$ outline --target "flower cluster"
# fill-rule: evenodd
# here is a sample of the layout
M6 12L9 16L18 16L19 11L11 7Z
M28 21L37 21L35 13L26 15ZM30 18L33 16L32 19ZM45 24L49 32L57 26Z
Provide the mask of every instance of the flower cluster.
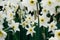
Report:
M29 35L33 37L35 36L36 37L39 31L40 34L40 30L44 40L46 39L51 40L59 40L60 38L60 28L59 30L57 25L60 21L60 17L59 19L60 15L60 0L40 0L42 1L36 0L0 0L0 40L6 40L6 39L9 34L7 33L11 31L13 35L18 31L18 32L22 31L22 29L26 30L26 36L30 36ZM46 36L46 32L50 34L47 34L51 36Z
M51 33L55 36L52 36L50 38L46 38L50 40L60 40L59 36L60 37L59 33L60 34L60 31L59 31L60 29L59 30L57 24L59 21L60 18L57 19L55 18L59 15L60 15L59 13L60 13L59 9L60 10L60 0L43 0L40 2L41 3L42 11L41 14L46 15L44 16L45 19L45 22L43 20L44 23L43 26L46 26L47 27L48 26L49 29L48 31L52 31ZM47 17L51 19L47 19ZM45 16L48 16L45 18ZM50 20L50 22L48 22ZM48 22L48 24L46 24ZM40 18L41 21L41 18ZM42 23L40 22L40 23ZM43 18L43 17L42 18ZM41 24L40 24L41 25Z

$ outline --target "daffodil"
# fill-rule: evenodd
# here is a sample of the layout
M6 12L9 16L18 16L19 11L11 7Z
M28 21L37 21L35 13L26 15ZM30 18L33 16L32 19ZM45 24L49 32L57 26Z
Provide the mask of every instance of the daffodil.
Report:
M42 15L41 17L39 14L39 18L40 28L42 26L47 27L48 25L48 21L51 19L45 16L47 15Z
M10 9L7 13L6 18L7 21L13 20L14 18L15 13L12 13Z
M13 20L11 24L8 24L10 28L12 28L16 33L16 31L20 31L19 27L19 23L18 23L14 21Z
M5 40L5 39L7 35L7 33L5 31L1 30L0 31L0 40Z
M6 0L5 5L4 3L4 8L5 10L3 11L8 12L6 11L10 10L14 12L16 12L16 9L17 11L19 1L15 0L16 1L12 0Z
M19 24L22 25L23 29L24 28L28 25L28 22L26 21L23 22Z
M56 24L58 23L54 21L52 22L49 24L48 23L49 29L49 31L53 31L58 28L57 27Z
M55 33L54 34L57 39L60 40L60 30L55 30Z
M25 28L27 31L26 35L32 34L31 35L33 38L33 33L37 33L34 31L35 26L31 27L29 24L29 28L25 27Z
M26 7L28 8L28 12L31 11L38 10L36 8L36 4L37 0L22 0L22 4Z
M56 5L54 0L42 0L41 3L41 5L42 7L47 9L47 11L48 9L51 15L55 14L56 11L55 10Z
M43 8L41 13L44 15L47 15L48 11L48 9L44 8Z
M31 16L31 14L27 14L29 15L26 15L25 21L31 22L32 20L34 23L34 16Z

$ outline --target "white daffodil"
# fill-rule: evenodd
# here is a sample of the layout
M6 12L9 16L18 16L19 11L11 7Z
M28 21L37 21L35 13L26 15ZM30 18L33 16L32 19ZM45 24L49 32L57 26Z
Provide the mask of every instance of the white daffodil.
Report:
M60 40L60 30L55 30L55 33L54 34L57 39Z
M53 31L53 33L56 28L57 30L57 25L56 27L57 22L54 21L52 22L49 24L48 23L49 29L49 31Z
M7 35L7 33L5 31L1 30L0 31L0 40L5 40L5 39Z
M7 0L5 4L4 5L5 10L4 11L8 12L6 11L10 10L14 12L16 12L16 11L18 7L17 1L15 0L16 1L12 0Z
M26 15L25 21L31 22L32 20L34 23L34 16L31 16L31 14L27 14L29 15Z
M25 21L22 21L20 25L22 25L22 26L24 29L27 25L32 24L33 25L36 21L35 19L34 21L34 16L32 16L29 14L27 15L26 16ZM37 19L37 21L38 21L38 20Z
M35 26L31 27L31 25L29 25L29 28L25 27L25 28L27 31L26 35L32 34L31 35L33 38L33 33L37 33L34 31Z
M22 4L26 7L28 8L28 12L31 11L38 10L36 8L36 4L37 0L22 0Z
M7 25L9 25L9 27L11 27L16 33L16 31L20 31L19 27L19 23L12 21L12 23Z
M28 24L28 22L26 21L22 22L21 21L20 26L21 24L24 29Z
M9 21L14 19L14 17L15 13L12 13L10 9L7 13L6 17L7 19L5 20Z
M51 18L47 18L46 15L42 15L41 17L39 14L39 18L40 28L42 26L47 27L48 26L48 22L50 19Z
M10 11L9 2L5 1L4 4L4 6L3 6L5 10L3 10L7 12L9 9Z
M45 8L43 8L41 13L44 15L46 15L48 12L49 11Z
M53 6L54 8L54 5L55 1L53 0L42 0L41 3L42 5L40 6L44 7L48 7Z
M55 9L56 5L54 0L42 0L41 3L41 5L42 7L48 9L46 10L50 10L49 11L52 16L55 12Z

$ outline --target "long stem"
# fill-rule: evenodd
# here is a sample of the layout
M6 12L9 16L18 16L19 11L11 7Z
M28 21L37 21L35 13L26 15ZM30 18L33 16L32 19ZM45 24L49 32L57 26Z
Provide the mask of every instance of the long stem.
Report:
M14 40L18 40L18 39L15 33L17 32L13 31L13 38Z
M39 6L38 5L39 5L37 1L37 13L38 14L36 14L38 18L38 26L40 26L39 19ZM45 40L45 28L43 26L43 31L42 36L43 34L43 39Z
M45 40L45 28L43 26L43 33L42 31L43 39Z
M18 40L16 36L17 35L13 35L15 40Z

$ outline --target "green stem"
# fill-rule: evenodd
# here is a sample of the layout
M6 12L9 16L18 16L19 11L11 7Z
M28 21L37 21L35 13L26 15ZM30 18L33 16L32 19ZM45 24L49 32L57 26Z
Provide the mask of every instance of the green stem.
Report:
M14 40L18 40L16 35L14 31L13 36Z
M45 40L45 33L42 33L43 37L44 40Z
M45 32L45 28L43 26L43 33L42 31L43 39L45 40L46 39L45 36L46 38Z

